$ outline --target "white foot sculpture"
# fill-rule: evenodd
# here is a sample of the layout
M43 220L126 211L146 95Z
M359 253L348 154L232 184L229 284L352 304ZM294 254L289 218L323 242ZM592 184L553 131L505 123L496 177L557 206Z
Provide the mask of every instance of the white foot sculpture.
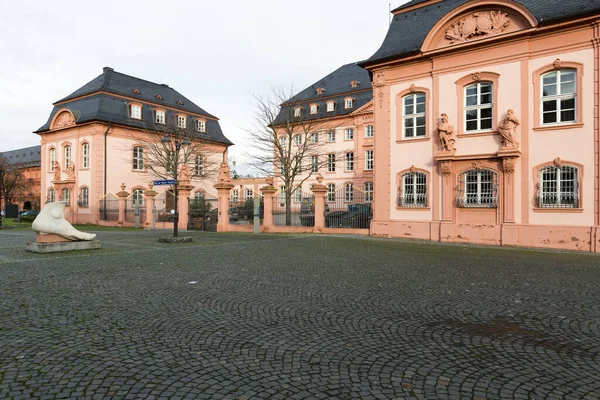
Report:
M96 234L87 233L79 231L72 226L64 217L64 210L67 202L52 202L46 204L32 223L32 229L39 234L55 234L71 240L77 240L92 241L96 236Z

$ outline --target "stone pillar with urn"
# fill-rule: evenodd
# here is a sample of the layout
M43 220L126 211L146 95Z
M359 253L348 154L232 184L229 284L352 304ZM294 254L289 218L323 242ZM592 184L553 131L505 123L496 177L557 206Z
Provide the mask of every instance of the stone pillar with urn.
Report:
M121 189L122 190L115 194L117 195L119 202L119 215L117 223L117 226L124 226L125 216L126 201L130 194L129 192L125 191L126 186L123 182L120 187Z
M269 176L266 180L268 186L261 188L261 191L264 196L264 209L263 230L268 231L272 228L273 224L273 197L277 190L273 185L273 178Z
M314 185L311 189L315 196L314 213L314 228L320 232L325 226L325 197L328 190L326 186L322 184L323 177L320 173L316 178L318 183Z

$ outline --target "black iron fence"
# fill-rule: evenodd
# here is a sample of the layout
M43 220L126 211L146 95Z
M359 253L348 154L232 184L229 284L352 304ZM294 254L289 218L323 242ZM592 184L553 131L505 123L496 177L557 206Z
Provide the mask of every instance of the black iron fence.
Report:
M335 228L350 228L369 229L373 214L372 207L372 199L369 193L366 196L364 191L354 188L352 184L347 186L335 192L335 196L329 196L326 203L325 216L325 226Z
M276 193L273 199L273 224L281 226L314 226L314 194L307 192L298 192L293 192L290 200L289 209L289 221L286 204L285 192Z
M99 202L99 219L105 221L118 221L119 215L119 201L118 197L114 195L109 193L102 198Z
M198 230L215 232L218 221L218 202L216 198L206 198L202 197L200 198L192 198L189 200L188 217L188 223L187 230Z

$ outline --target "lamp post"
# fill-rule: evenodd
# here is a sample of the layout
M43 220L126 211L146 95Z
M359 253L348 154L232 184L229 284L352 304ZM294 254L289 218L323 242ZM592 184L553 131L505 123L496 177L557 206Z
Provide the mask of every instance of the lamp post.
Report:
M178 171L180 158L180 154L181 146L190 145L191 141L185 136L182 141L178 137L172 139L172 138L166 135L161 138L161 142L165 144L169 144L173 143L175 148L174 156L172 160L173 173L172 172L175 183L174 184L174 215L173 219L174 223L173 234L174 237L178 237L178 224L179 220L178 211Z

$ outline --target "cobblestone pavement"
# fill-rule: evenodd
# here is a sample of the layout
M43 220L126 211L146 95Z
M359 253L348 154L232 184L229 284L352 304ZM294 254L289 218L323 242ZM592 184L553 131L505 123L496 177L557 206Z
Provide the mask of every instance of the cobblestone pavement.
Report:
M25 252L24 245L35 237L28 231L0 231L0 398L54 398L289 399L600 399L600 258L596 255L447 245L352 237L194 233L192 244L158 244L159 232L121 231L98 231L104 249L85 252L41 255Z

